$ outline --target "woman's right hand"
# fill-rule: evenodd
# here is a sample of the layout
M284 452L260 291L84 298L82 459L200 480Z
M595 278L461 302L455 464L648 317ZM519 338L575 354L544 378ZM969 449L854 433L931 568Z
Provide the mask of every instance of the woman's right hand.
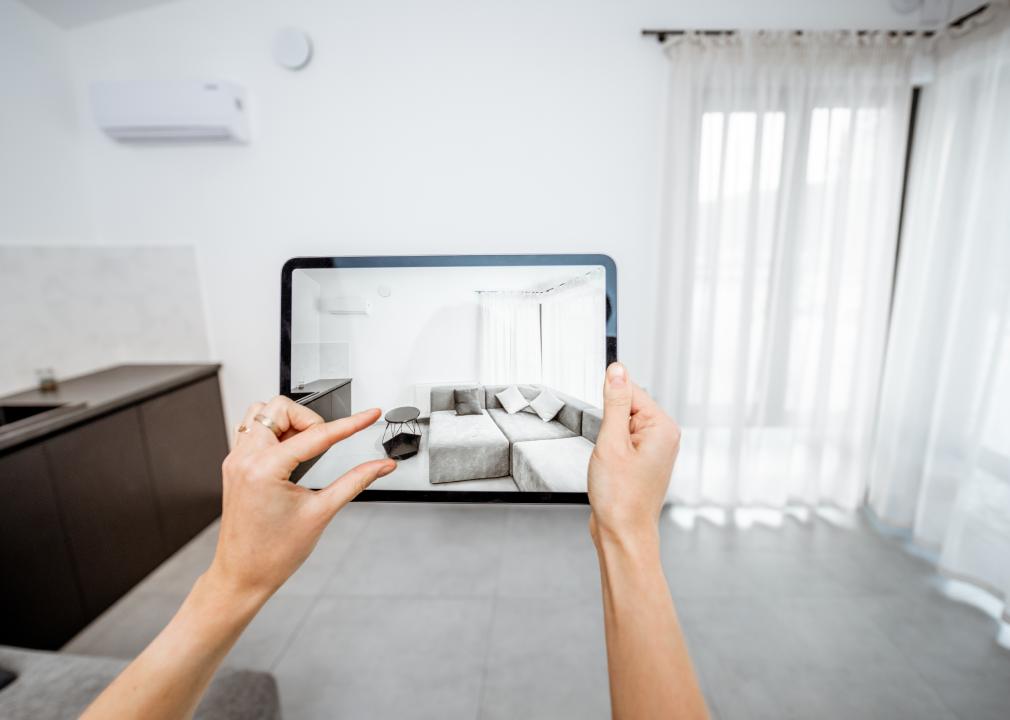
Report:
M679 451L680 429L641 388L632 383L624 366L615 362L607 368L604 392L604 413L598 438L591 457L588 476L588 490L591 507L590 530L597 545L604 539L626 540L647 534L654 536L674 464Z
M291 483L289 477L298 464L321 454L340 441L373 424L381 415L377 408L327 423L317 413L281 395L266 404L257 403L250 407L237 435L235 445L223 464L223 509L217 550L208 575L230 590L263 598L273 593L308 557L322 532L338 511L376 479L393 471L397 463L388 459L372 460L354 467L323 490L313 491ZM275 431L255 419L259 416L268 418Z

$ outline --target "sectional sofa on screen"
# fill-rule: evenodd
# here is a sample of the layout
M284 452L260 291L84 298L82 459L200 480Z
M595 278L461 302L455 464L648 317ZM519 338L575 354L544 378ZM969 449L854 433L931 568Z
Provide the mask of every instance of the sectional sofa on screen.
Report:
M555 418L546 422L529 410L508 414L495 396L509 386L446 385L433 387L430 392L431 408L428 443L429 449L429 482L438 484L467 480L498 478L511 475L520 491L533 492L585 492L588 463L599 431L602 411L598 408L553 389L538 385L518 385L519 390L527 400L532 400L546 388L565 404ZM457 415L454 408L454 389L475 389L483 411L480 415Z

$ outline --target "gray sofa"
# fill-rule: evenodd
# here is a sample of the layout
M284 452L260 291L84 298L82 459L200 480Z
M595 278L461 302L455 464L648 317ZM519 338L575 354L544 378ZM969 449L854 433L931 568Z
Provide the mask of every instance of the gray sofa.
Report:
M602 413L600 409L556 390L550 389L565 405L554 420L545 423L530 410L508 415L495 396L508 385L472 386L438 386L431 389L431 417L429 433L429 481L435 483L512 476L520 491L557 492L585 492L588 462L597 436ZM453 390L476 387L484 414L457 416L454 411ZM545 388L539 385L518 385L520 392L530 401Z
M429 482L434 483L501 477L509 474L509 443L488 414L457 416L454 409L453 391L457 386L435 386L430 391L431 410L429 424ZM478 395L482 408L485 408L485 394L482 388Z
M79 656L70 654L43 652L0 646L0 667L17 673L18 678L0 692L0 718L7 720L58 720L78 718L92 701L119 673L128 663L124 660ZM281 714L277 686L272 674L224 668L217 673L204 696L194 716L197 720L224 719L280 720Z

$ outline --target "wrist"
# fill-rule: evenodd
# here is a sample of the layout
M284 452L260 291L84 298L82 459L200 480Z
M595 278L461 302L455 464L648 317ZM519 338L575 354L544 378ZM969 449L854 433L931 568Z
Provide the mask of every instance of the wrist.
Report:
M271 589L240 581L219 567L215 562L199 577L193 591L199 593L203 599L225 608L236 611L238 615L255 614L273 593Z
M649 522L634 522L616 523L601 522L594 516L590 526L592 538L598 553L602 559L619 555L627 557L659 557L659 541L658 524Z

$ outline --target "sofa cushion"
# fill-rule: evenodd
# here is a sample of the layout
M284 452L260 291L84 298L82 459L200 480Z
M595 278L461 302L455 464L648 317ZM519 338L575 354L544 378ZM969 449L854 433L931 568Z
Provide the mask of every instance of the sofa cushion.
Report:
M512 385L505 390L495 394L494 396L503 409L510 414L514 414L530 406L530 402L520 391L517 386Z
M459 389L477 389L477 398L482 408L486 407L483 390L480 386L472 384L465 384L463 385L451 385L435 386L430 389L430 408L431 412L438 411L455 410L454 390Z
M544 422L552 421L558 414L560 410L564 407L565 403L554 395L550 390L544 389L529 405Z
M492 409L487 412L510 443L514 443L532 440L541 440L571 437L576 434L557 421L544 422L537 415L523 412L510 415L503 409Z
M586 492L588 467L594 444L580 436L559 439L518 442L512 448L511 473L518 488L525 492Z
M512 386L506 385L490 385L485 387L485 397L486 403L485 407L489 409L500 409L503 407L496 395L506 390ZM539 394L541 390L538 386L532 385L516 385L519 391L527 401L531 401Z
M92 701L124 668L128 661L0 647L0 666L16 672L19 677L0 693L0 716L6 720L35 720L42 718L57 720L78 718ZM277 686L273 676L266 673L223 668L217 672L194 715L197 720L251 718L255 720L280 720L281 716Z
M454 409L457 415L478 415L483 413L482 406L478 398L478 394L482 394L482 390L475 388L457 388L453 390L454 402Z
M434 483L500 477L509 475L509 441L488 414L470 415L457 415L453 409L431 412L428 439L429 461L429 482Z

